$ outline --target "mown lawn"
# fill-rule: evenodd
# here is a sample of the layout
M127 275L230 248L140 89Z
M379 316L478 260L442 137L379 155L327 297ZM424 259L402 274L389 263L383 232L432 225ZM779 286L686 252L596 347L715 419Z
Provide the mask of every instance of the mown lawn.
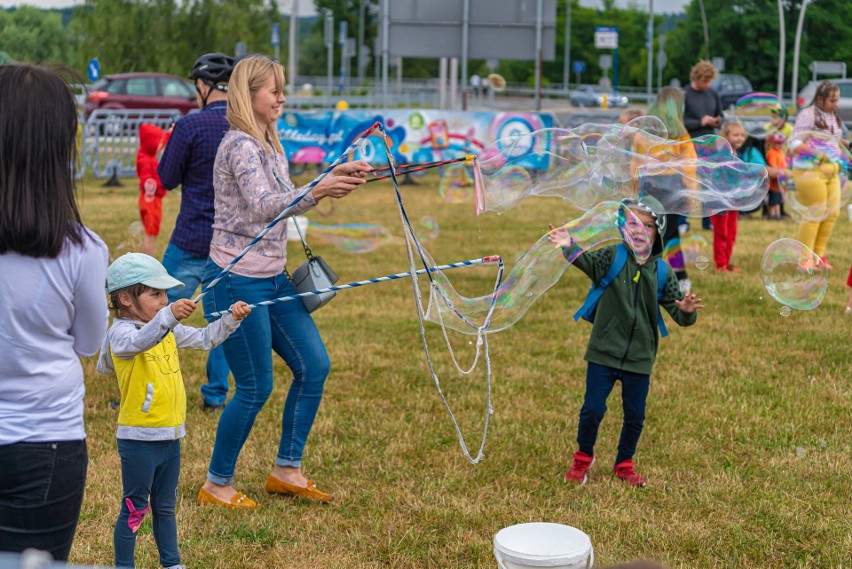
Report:
M776 238L796 235L794 222L741 221L735 257L742 274L714 274L712 269L690 271L694 287L707 302L696 326L683 330L670 323L671 337L664 339L652 380L645 428L636 458L637 469L649 479L648 487L639 491L621 484L610 472L622 418L617 387L601 430L591 480L585 487L566 486L561 480L575 448L576 422L584 390L584 352L590 326L570 319L589 287L584 275L571 268L514 328L490 336L494 409L483 463L473 466L465 459L426 366L410 285L405 279L344 292L314 315L333 361L323 403L305 453L305 473L336 498L325 506L266 495L262 487L273 463L290 371L278 360L275 392L261 414L237 464L237 488L261 502L263 510L245 513L195 506L210 456L218 417L201 410L199 387L204 379L205 354L186 350L180 355L190 401L178 505L181 553L188 567L494 567L492 536L504 526L529 521L550 521L576 526L591 535L598 565L651 557L674 567L849 567L852 556L852 463L852 396L849 333L852 319L844 317L846 268L852 260L852 225L844 216L838 222L828 253L836 267L821 307L785 317L763 287L758 270L761 253ZM436 175L402 188L412 223L427 215L439 222L440 235L425 245L440 264L500 253L510 265L553 223L562 223L578 215L559 199L532 200L504 215L474 216L471 203L450 204L438 196ZM88 485L71 561L106 564L112 561L112 530L121 496L120 465L113 434L117 413L108 404L118 396L114 379L96 375L93 360L87 360L86 419L90 457ZM470 378L456 374L437 326L426 327L443 388L473 451L478 447L486 410L484 365ZM137 217L135 180L125 180L124 188L107 188L87 179L80 194L85 220L112 248L134 246L128 228ZM320 224L374 223L402 236L391 184L376 183L308 217ZM310 242L346 282L407 270L404 244L399 239L373 252L356 256L314 239ZM448 273L466 295L482 295L493 285L494 269L480 267ZM139 567L159 566L152 534L147 520L137 541ZM159 252L165 247L180 202L177 194L167 196ZM464 366L474 355L470 337L451 333ZM291 269L304 261L300 248L290 247ZM201 309L190 321L202 326Z

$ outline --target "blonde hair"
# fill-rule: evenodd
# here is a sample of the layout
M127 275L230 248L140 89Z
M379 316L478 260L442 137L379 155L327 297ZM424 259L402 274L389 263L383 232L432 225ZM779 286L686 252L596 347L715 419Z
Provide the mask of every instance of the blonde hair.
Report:
M687 130L683 122L685 102L683 93L679 89L669 86L665 86L659 91L655 99L648 108L647 114L658 118L662 121L666 128L668 133L668 138L672 139L681 138L687 135Z
M238 129L250 135L256 139L268 150L283 154L283 148L278 137L276 125L272 122L264 129L259 123L255 115L252 105L252 98L268 80L270 76L274 76L277 90L283 91L284 85L284 72L282 66L265 55L256 54L240 60L234 68L228 86L227 120L234 129Z
M618 121L625 124L636 118L643 115L642 111L638 109L634 108L630 108L623 111L619 116Z
M717 75L717 70L710 61L705 60L701 60L691 68L690 75L690 80L693 81L707 79L715 79Z
M747 133L745 127L739 122L735 120L727 120L721 125L720 135L726 138L730 133L733 129L737 128L741 129Z

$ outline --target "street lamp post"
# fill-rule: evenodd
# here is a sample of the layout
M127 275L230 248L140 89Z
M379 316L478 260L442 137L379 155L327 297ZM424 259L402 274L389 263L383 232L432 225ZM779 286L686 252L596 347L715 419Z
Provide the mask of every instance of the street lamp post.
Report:
M646 38L647 46L647 93L648 101L650 104L653 94L653 42L654 18L654 0L649 0L649 18L647 28L647 34Z
M704 37L705 49L705 59L710 60L710 51L709 36L708 27L705 9L703 0L699 0L699 4L702 20Z
M786 37L785 21L782 0L778 0L779 26L779 66L777 82L777 95L779 100L783 102L783 92L785 67L786 45L785 41Z
M569 89L570 70L570 52L571 30L571 20L572 0L566 0L566 10L565 37L564 58L563 81L563 86L566 93Z
M796 33L794 45L794 51L792 77L792 84L791 88L793 104L798 104L798 80L799 60L801 36L804 18L806 10L809 0L803 0L801 7Z

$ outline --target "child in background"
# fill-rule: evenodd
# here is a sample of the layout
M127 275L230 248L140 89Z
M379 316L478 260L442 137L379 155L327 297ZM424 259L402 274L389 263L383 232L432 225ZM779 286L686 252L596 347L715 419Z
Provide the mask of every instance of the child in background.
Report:
M183 568L178 550L175 511L180 464L180 440L185 434L186 397L178 357L178 348L209 350L224 341L250 312L247 304L239 301L231 307L233 311L201 330L179 324L193 313L197 305L187 298L168 304L166 290L184 284L170 276L156 259L140 253L127 253L111 264L107 274L107 290L115 317L102 346L98 364L99 373L117 375L121 396L117 433L117 445L121 459L123 492L120 512L114 528L115 566L133 568L136 534L146 513L153 509L153 531L162 566L171 569Z
M711 217L711 221L713 232L713 247L714 261L716 265L716 272L740 272L739 268L731 264L732 251L736 240L739 211L734 210L721 212ZM722 126L720 134L727 140L740 159L745 162L759 164L765 167L766 163L759 151L753 147L745 145L748 135L741 123L734 121L726 121Z
M618 124L626 124L630 122L630 121L643 115L642 111L638 109L634 108L630 108L625 110L619 115L618 120Z
M850 293L845 310L845 316L852 316L852 267L850 267L850 271L849 275L847 279L847 287L850 287Z
M766 153L767 171L770 178L768 201L768 207L769 219L778 220L782 219L781 213L782 195L780 185L781 180L786 177L792 176L792 172L788 170L786 158L782 148L787 139L783 132L779 130L770 133L766 138L767 149Z
M142 247L142 253L149 255L153 254L162 218L162 198L166 193L166 189L162 184L157 173L158 157L167 144L169 135L155 125L148 123L142 123L139 128L139 148L136 158L136 169L140 187L140 195L138 200L140 215L143 223L145 235Z
M614 470L617 477L635 487L645 487L646 481L634 471L633 456L643 428L651 372L656 356L659 339L658 325L659 307L663 307L680 326L689 326L695 323L698 309L703 308L701 300L691 293L682 294L674 271L668 271L661 297L658 301L657 261L662 251L662 241L659 237L665 229L666 217L661 205L655 198L646 195L637 200L624 200L643 225L651 242L651 256L640 266L630 251L623 267L603 292L596 306L592 331L584 359L588 362L584 403L580 412L577 441L580 449L573 454L573 464L565 476L566 482L585 483L594 460L594 447L599 427L606 410L606 401L616 382L621 380L624 418ZM594 285L598 286L615 260L616 245L586 252L580 251L568 231L563 228L550 231L549 240L563 249L563 255L588 276ZM634 231L634 239L640 245L645 239Z
M771 113L772 115L769 123L764 124L763 128L767 133L780 132L784 135L786 139L790 137L793 131L793 126L787 122L787 113L786 108L783 106L777 109L772 109Z

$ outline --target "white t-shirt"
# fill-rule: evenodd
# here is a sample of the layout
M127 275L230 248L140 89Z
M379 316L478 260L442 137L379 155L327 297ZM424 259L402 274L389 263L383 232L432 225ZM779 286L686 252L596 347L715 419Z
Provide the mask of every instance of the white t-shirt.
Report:
M83 419L84 376L79 356L91 356L96 353L106 333L109 318L105 290L108 249L100 238L89 230L81 246L68 242L56 259L26 257L13 252L0 255L0 381L0 445L24 442L81 440L85 438Z

